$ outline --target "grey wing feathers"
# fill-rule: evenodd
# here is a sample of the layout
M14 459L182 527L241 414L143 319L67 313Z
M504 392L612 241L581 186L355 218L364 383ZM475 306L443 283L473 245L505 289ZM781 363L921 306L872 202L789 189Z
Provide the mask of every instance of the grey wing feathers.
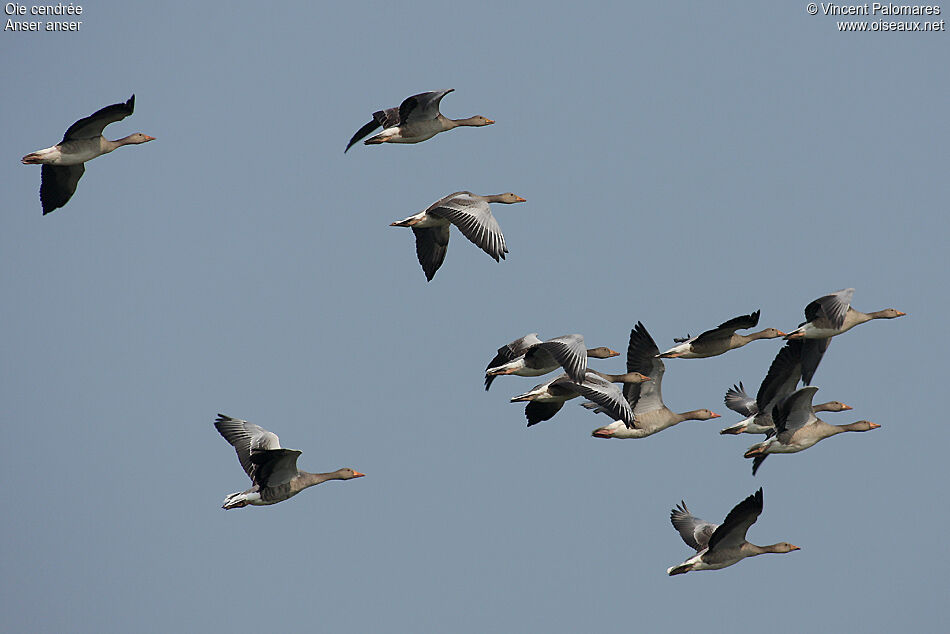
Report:
M671 510L670 519L673 526L679 533L685 543L695 550L700 551L706 548L711 536L718 526L691 515L683 500L681 503Z
M787 440L782 434L789 435L802 427L815 417L812 407L813 398L819 388L812 386L800 389L786 398L773 409L773 418L779 440L783 442Z
M601 406L608 415L615 420L622 420L628 428L634 428L636 422L633 411L618 387L612 383L592 373L588 372L584 381L580 383L571 382L578 393Z
M665 366L662 359L658 358L659 350L655 342L642 323L638 322L631 331L627 352L627 372L639 372L651 378L651 380L643 383L624 383L623 394L633 408L635 414L639 411L649 411L663 406L661 390L662 377L665 371Z
M251 457L256 452L280 449L279 439L277 435L247 421L230 417L219 413L214 425L225 440L234 447L242 467L251 479L254 480L255 466Z
M101 135L105 127L111 123L119 121L133 113L135 98L134 94L124 103L118 103L102 108L93 114L77 121L70 126L63 137L63 142L74 139L81 139L97 137Z
M512 361L525 354L525 352L535 345L541 343L537 333L531 333L499 348L496 355L488 365L486 371L492 368ZM487 392L491 384L496 377L494 376L485 376L485 389Z
M79 181L84 172L84 164L80 164L66 166L42 165L41 176L40 198L44 216L45 215L63 206L70 200L76 189Z
M735 385L726 392L724 399L724 403L729 409L745 416L754 416L758 411L755 399L751 398L745 391L741 380L738 385Z
M709 549L713 549L720 543L726 546L738 546L745 541L748 528L754 523L761 512L763 507L763 496L761 487L757 492L742 501L733 508L726 517L723 523L714 531L709 540Z
M810 322L823 318L827 320L831 327L840 328L843 324L851 303L855 289L847 288L819 298L808 304L805 309L806 320Z
M432 280L435 274L444 262L450 235L448 226L424 228L411 227L415 236L417 259L422 267L428 281Z
M487 202L465 197L458 197L448 200L440 201L437 205L428 209L428 213L448 220L457 227L463 235L497 261L504 258L508 252L501 229L493 215Z
M572 380L579 382L584 381L587 371L587 352L583 336L578 334L557 337L541 343L534 347L533 350L541 350L551 355L558 364L563 367Z

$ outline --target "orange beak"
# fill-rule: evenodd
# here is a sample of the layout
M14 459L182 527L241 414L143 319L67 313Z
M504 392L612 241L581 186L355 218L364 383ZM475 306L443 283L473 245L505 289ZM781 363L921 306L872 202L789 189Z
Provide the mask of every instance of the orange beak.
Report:
M901 311L897 311L897 315L899 316L903 316L907 314L907 313Z
M713 412L711 412L712 416L712 418L717 418L721 417L720 415Z
M791 545L791 550L793 551L797 550L801 550L801 548L793 545Z
M360 477L364 477L365 475L366 474L356 471L354 471L354 478Z
M779 330L778 332L779 336L785 337L786 335L787 337L787 333L783 333L785 332Z
M488 119L486 118L487 123L486 125L494 124L495 122L494 120Z
M617 356L619 356L619 352L615 351L611 349L608 349L609 354L611 358Z
M145 135L146 141L151 141L156 139L156 138L151 136Z
M880 428L881 426L881 425L873 423L869 423L869 428L872 429Z
M516 196L516 202L526 202L526 199L523 198L519 196Z
M850 410L854 409L850 406L846 404L842 404L843 408L843 411Z

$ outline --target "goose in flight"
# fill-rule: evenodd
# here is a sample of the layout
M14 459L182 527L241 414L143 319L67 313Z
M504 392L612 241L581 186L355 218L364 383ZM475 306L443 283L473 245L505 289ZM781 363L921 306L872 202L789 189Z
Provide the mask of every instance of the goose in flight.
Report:
M671 511L671 522L686 544L697 551L696 555L688 559L682 564L668 568L667 573L672 576L692 571L721 569L733 565L745 558L767 553L786 553L801 549L786 542L782 542L766 546L758 546L747 541L746 534L763 510L763 493L761 487L757 492L742 501L731 510L721 525L712 524L693 516L683 502Z
M102 137L103 129L110 124L122 120L133 113L135 98L134 94L124 103L118 103L103 108L91 115L77 121L70 126L59 144L27 154L21 160L23 164L42 164L40 198L44 215L64 206L73 195L84 172L84 163L122 146L146 143L155 138L141 133L135 133L114 141Z
M477 127L491 125L494 121L481 115L457 120L449 119L440 113L439 108L442 98L455 89L448 89L439 91L425 92L406 98L399 107L394 107L374 112L372 120L357 131L346 146L344 153L360 140L382 126L382 132L364 141L366 145L389 143L417 143L427 140L439 133L461 126Z
M331 480L348 480L366 475L349 468L342 468L330 473L311 473L297 469L296 462L302 451L281 448L277 435L247 421L220 414L214 424L219 433L234 447L240 462L253 484L249 490L229 495L225 498L222 508L226 509L241 508L248 505L270 505L289 499L304 489Z
M501 229L491 212L489 203L511 204L525 202L524 198L511 193L482 196L466 191L461 191L449 195L435 202L426 209L403 220L391 223L390 226L411 227L415 236L417 257L428 281L432 280L445 258L450 235L450 226L454 224L463 235L497 261L504 258L508 252Z

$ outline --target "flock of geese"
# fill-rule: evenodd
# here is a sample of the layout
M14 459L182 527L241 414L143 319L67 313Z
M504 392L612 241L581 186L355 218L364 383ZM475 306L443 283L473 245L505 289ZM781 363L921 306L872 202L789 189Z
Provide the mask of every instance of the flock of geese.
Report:
M868 320L897 318L905 314L892 308L865 314L852 308L853 287L822 296L805 306L805 322L789 334L771 327L746 335L736 333L758 326L760 311L736 317L696 336L673 340L676 345L662 353L641 321L631 330L627 351L627 373L616 375L588 369L588 358L605 359L620 355L608 347L587 348L582 334L572 334L542 341L534 332L501 347L484 372L486 392L498 375L536 377L563 370L557 377L511 398L511 402L524 402L528 427L553 418L568 400L585 397L584 407L612 418L612 422L591 432L594 438L645 438L687 420L703 421L721 417L707 408L675 413L664 404L661 391L666 359L715 357L758 340L783 338L787 341L775 357L753 399L739 382L725 393L724 405L746 418L721 430L720 434L765 434L765 440L751 445L743 456L753 460L753 476L769 455L804 451L824 439L843 432L865 432L881 426L865 420L843 425L828 424L815 415L852 409L839 401L812 404L818 388L810 384L831 339ZM297 468L298 450L282 448L277 435L247 421L219 414L214 424L221 436L234 447L241 465L253 484L249 489L226 496L223 509L280 503L305 489L330 480L349 480L365 475L348 467L327 473L310 473ZM512 192L485 196L463 191L443 197L421 212L390 225L413 229L418 260L430 282L444 261L452 225L497 262L509 253L501 229L491 212L490 203L512 204L526 201ZM60 144L24 155L23 164L42 164L40 199L44 215L66 205L75 192L86 162L123 146L147 143L155 138L138 132L112 142L101 135L105 127L134 113L135 95L126 102L107 106L69 126ZM786 542L761 547L746 541L746 533L763 509L762 488L734 506L719 526L693 516L683 501L671 511L670 522L696 554L668 571L669 575L728 567L745 558L765 553L786 553L800 549ZM440 113L440 101L453 89L411 95L397 107L381 110L352 136L343 153L381 127L381 132L363 141L366 145L389 143L418 143L460 126L488 126L495 122L481 115L453 121Z

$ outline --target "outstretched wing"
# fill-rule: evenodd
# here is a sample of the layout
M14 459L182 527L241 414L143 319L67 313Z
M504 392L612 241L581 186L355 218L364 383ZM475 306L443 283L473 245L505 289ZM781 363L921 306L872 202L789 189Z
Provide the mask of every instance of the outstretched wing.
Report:
M829 327L837 329L842 327L846 315L850 307L855 288L847 288L814 300L805 307L805 317L808 322L823 319L827 320Z
M470 193L465 192L442 200L426 210L429 214L446 219L459 228L463 235L497 261L504 258L508 251L500 227L492 214L488 203L472 197Z
M415 235L417 258L425 273L427 281L431 281L437 271L443 263L446 254L450 236L449 225L426 228L411 227Z
M584 380L587 370L587 351L583 336L579 334L571 334L554 338L541 343L526 352L526 362L530 367L532 355L549 355L559 365L564 369L573 381L580 382ZM544 360L539 364L544 366Z
M670 519L673 526L679 533L685 543L695 550L700 551L707 547L711 536L719 525L708 522L692 515L682 500L681 503L671 510Z
M525 415L528 422L527 425L529 427L541 422L551 419L563 407L564 401L551 402L535 401L530 401L526 404L525 411Z
M406 98L399 107L398 115L400 124L414 121L432 119L436 118L439 113L440 102L443 97L455 89L446 89L446 90L426 92L422 93Z
M264 429L257 425L244 420L231 417L219 413L214 425L219 432L235 449L242 467L250 478L254 481L256 468L251 458L252 454L259 452L280 449L279 439L277 435Z
M586 398L602 407L605 413L615 420L623 421L628 428L635 428L636 422L633 411L620 389L614 384L591 372L587 372L585 379L582 383L569 382L577 392Z
M301 451L281 448L262 451L255 451L251 453L251 461L256 469L252 480L262 488L278 486L287 483L298 474L296 463Z
M111 123L119 121L133 113L135 98L134 94L124 103L119 103L104 107L93 114L77 121L70 126L63 137L63 142L71 140L93 138L102 135L103 129Z
M84 163L66 166L42 165L41 176L40 198L43 211L43 216L65 205L73 195L84 172Z
M662 359L658 358L659 350L655 342L642 323L638 322L635 327L631 330L627 353L627 371L640 373L650 377L650 381L639 383L624 383L623 394L632 407L635 415L664 407L661 391L662 378L665 371L665 366Z
M735 506L726 517L723 523L714 531L709 540L709 550L713 549L720 545L726 548L739 547L746 539L747 531L761 513L763 508L763 495L761 487L758 491Z
M741 380L738 385L735 385L726 392L724 399L724 403L729 409L747 417L755 415L758 411L755 399L751 398L745 391Z
M530 333L499 348L496 355L486 368L486 372L490 369L510 362L525 354L528 349L537 344L541 343L537 333ZM488 390L496 376L485 376L485 389Z
M806 339L802 340L801 358L801 375L802 380L805 385L810 385L819 364L824 354L830 345L832 337L821 339Z
M758 310L748 315L739 316L722 323L715 328L704 332L697 336L693 343L702 343L708 341L730 337L739 329L746 329L751 328L757 325L759 321L760 311Z
M812 386L799 389L773 408L773 418L779 441L785 443L794 432L803 427L809 422L816 418L813 409L813 398L819 388Z

